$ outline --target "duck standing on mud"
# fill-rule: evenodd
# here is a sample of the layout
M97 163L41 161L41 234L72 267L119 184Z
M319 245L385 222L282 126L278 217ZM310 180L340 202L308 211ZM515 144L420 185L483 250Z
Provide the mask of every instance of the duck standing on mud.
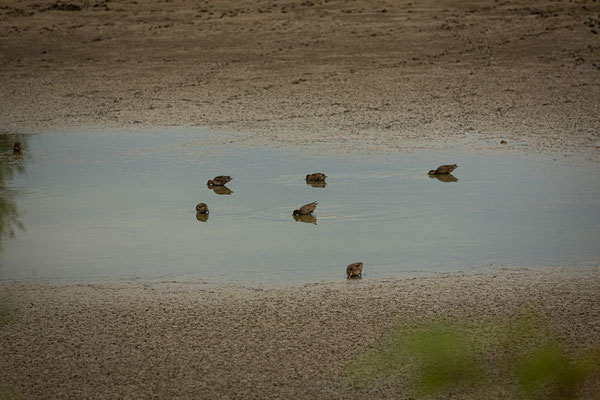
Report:
M294 216L303 215L308 215L313 213L316 208L318 203L317 202L313 202L302 206L298 209L294 210L293 213Z
M207 185L210 186L223 186L232 180L231 176L216 176L214 179L208 180Z
M351 264L347 266L346 271L347 275L347 279L352 279L350 278L358 279L362 279L363 262L357 262Z
M430 170L427 175L444 175L451 174L453 170L457 168L458 167L457 163L452 165L444 165L440 166L435 170Z

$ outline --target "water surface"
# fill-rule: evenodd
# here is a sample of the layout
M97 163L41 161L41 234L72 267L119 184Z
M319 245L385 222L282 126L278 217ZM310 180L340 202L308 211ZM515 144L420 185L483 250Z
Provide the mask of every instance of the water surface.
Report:
M452 150L373 157L321 155L318 147L277 149L235 147L225 141L206 140L206 132L174 132L127 134L62 133L18 137L26 146L22 156L12 156L13 135L2 135L0 279L190 278L210 281L300 283L343 279L347 263L365 261L364 278L488 271L490 265L542 266L547 265L597 264L600 259L600 173L594 164L554 156L502 153L479 155ZM447 163L460 164L452 178L443 180L427 177L428 170ZM293 219L292 210L312 201L320 202L313 219ZM324 172L329 176L325 187L307 185L303 177L310 172ZM208 189L205 181L221 174L235 177L224 189ZM207 219L196 217L195 204L206 202L211 210Z

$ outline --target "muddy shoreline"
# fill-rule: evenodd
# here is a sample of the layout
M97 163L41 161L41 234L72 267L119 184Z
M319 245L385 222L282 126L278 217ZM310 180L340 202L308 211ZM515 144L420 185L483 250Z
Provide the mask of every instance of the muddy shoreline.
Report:
M196 126L248 133L235 138L238 143L253 145L309 144L327 143L343 151L404 151L421 148L443 148L449 143L460 143L475 149L498 148L501 140L537 151L577 151L597 159L600 146L600 104L600 66L599 3L591 1L564 2L556 1L463 1L459 2L313 1L308 2L252 0L241 4L229 1L127 2L72 2L82 7L74 12L54 5L55 1L8 1L0 10L0 85L4 94L0 99L0 129L12 132L45 132L57 129L96 126L115 128L149 126Z
M592 348L600 342L600 281L597 267L586 268L508 269L487 275L460 276L377 281L369 280L273 288L231 286L207 287L203 284L160 282L149 285L130 283L86 283L0 282L0 294L11 299L15 317L0 328L1 382L26 398L278 398L403 398L408 395L401 381L387 381L362 390L355 390L344 383L343 368L353 356L376 345L388 327L399 320L436 318L499 318L531 309L547 319L552 329L565 338L573 351ZM508 382L493 382L486 398L510 398L514 394Z

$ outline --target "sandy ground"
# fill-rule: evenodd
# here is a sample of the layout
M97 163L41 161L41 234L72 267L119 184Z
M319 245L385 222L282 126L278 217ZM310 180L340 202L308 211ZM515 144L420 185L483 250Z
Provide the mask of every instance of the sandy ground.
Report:
M38 132L56 129L93 126L112 127L117 131L146 126L203 126L249 133L235 139L242 144L327 143L344 151L399 150L441 148L450 142L478 148L499 147L500 139L507 139L509 147L519 145L542 151L573 150L600 158L600 4L597 0L491 1L276 0L165 0L124 1L78 0L61 3L45 0L4 0L0 6L0 130L22 132ZM81 10L68 11L59 5L80 4Z
M157 282L150 284L131 283L61 284L26 282L0 282L0 293L11 298L16 317L0 329L0 382L29 399L46 398L317 398L329 399L408 398L401 382L387 382L357 391L343 382L342 369L353 356L373 346L395 321L439 316L464 318L501 317L525 310L535 310L548 318L551 327L566 338L575 351L600 344L600 272L597 267L561 269L510 269L486 275L379 281L367 280L278 288L208 287L202 284ZM493 382L488 398L514 398L505 382Z

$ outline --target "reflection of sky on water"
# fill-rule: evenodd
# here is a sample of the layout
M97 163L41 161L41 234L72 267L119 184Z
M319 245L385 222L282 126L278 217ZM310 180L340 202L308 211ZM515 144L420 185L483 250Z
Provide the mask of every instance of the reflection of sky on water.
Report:
M201 136L190 133L167 132L162 134L50 134L29 137L26 148L31 157L26 174L4 175L3 202L7 202L5 193L19 189L19 195L12 197L18 220L27 228L10 241L4 236L1 278L26 278L36 272L39 278L61 278L190 276L211 279L288 282L306 282L343 279L346 265L359 259L365 262L364 278L484 270L487 264L551 265L595 263L599 260L600 173L594 165L575 166L540 155L476 155L458 152L405 154L380 159L356 157L321 157L310 152L212 145L205 147ZM451 184L428 177L427 171L444 163L460 163ZM316 221L296 221L291 215L293 208L317 200ZM227 186L231 193L218 193L205 185L208 178L223 174L235 177ZM326 188L307 186L305 174L320 170L328 175ZM197 219L194 207L199 202L206 202L211 210L208 220Z

